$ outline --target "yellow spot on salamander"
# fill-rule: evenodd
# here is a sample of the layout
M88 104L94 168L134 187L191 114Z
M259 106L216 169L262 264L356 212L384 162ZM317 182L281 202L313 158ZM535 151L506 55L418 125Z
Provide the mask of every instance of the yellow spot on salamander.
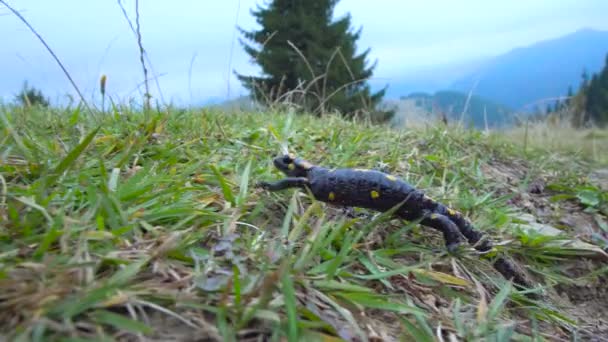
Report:
M396 181L397 179L395 176L391 175L387 175L386 178L391 181Z
M331 202L332 201L335 199L335 195L334 192L330 192L328 196L328 198Z
M289 164L288 165L288 169L290 170L294 170L296 166L294 165L296 164L291 163Z
M371 170L365 169L356 168L352 170L355 170L353 171L364 172L368 172Z
M430 218L432 219L436 219L440 216L436 214L435 214L431 214Z
M452 216L459 214L458 213L457 211L450 208L447 209L449 215L453 215Z
M376 199L380 197L380 193L378 191L374 190L372 190L370 194L372 199Z
M301 163L301 167L306 170L308 170L312 168L313 166L312 164L306 161L302 161Z

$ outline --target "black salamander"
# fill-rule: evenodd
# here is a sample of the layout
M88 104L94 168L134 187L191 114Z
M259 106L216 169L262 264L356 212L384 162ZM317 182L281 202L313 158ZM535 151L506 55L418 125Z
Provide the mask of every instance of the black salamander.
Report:
M462 235L477 250L481 252L489 252L494 246L489 239L485 238L483 233L475 229L469 221L460 213L432 199L399 178L379 171L358 169L330 169L314 165L305 160L301 159L290 154L277 157L273 160L274 166L288 176L276 182L259 182L258 186L270 191L276 191L292 188L308 189L317 200L342 206L361 207L383 212L400 205L395 211L395 215L408 221L420 220L421 224L435 229L442 232L448 251L452 252L463 242ZM494 267L508 279L513 279L514 283L526 287L532 287L527 279L512 262L499 256L494 262Z

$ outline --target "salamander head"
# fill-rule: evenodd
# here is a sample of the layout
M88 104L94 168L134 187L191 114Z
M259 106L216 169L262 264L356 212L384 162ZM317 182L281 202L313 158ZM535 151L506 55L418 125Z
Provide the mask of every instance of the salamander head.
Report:
M289 177L306 177L309 170L313 168L312 164L302 159L296 157L292 154L287 154L274 158L273 162L276 168L281 171Z

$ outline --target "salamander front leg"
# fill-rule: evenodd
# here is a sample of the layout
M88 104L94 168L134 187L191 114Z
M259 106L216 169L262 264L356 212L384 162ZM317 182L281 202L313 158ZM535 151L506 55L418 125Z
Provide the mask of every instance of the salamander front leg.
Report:
M288 177L290 178L285 178L275 182L267 182L263 181L258 183L256 186L270 191L277 191L284 190L290 188L303 188L309 184L308 179L303 177Z
M443 234L448 252L454 252L461 243L462 241L460 230L459 230L457 225L453 222L446 216L438 214L427 214L420 223L423 225L436 229L442 232Z

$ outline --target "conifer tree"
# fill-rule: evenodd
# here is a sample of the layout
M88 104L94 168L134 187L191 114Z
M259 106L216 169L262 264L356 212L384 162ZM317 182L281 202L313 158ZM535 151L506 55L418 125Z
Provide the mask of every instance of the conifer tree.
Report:
M571 105L572 98L574 94L572 87L573 86L569 86L567 92L567 98L565 100L565 104L567 107Z
M581 76L582 81L581 84L581 88L584 88L588 86L589 79L589 75L586 69L583 69Z
M608 56L607 54L604 67L599 73L595 74L589 80L589 76L585 70L582 75L582 82L579 90L572 100L572 106L574 111L573 120L573 124L578 127L591 123L601 126L608 126Z
M558 99L557 99L554 104L553 112L559 112L563 107L563 102L562 102Z
M248 32L240 28L243 38L241 42L246 52L261 69L261 76L247 76L236 73L237 77L259 102L273 102L291 91L305 111L318 114L337 110L347 117L363 111L374 111L384 95L386 89L373 93L366 81L372 76L375 65L368 66L366 62L370 49L357 54L356 43L360 36L362 30L352 31L350 14L334 21L333 12L338 0L273 0L264 8L259 6L251 13L262 28ZM377 112L381 113L387 116L387 112Z
M41 90L34 88L36 87L29 86L27 82L25 82L20 92L16 95L15 99L18 104L25 107L35 106L48 107L50 103L49 104L49 99L44 96Z
M587 113L587 117L595 123L601 126L605 126L608 125L608 55L607 55L604 68L598 73L593 75L587 86L582 90L585 98L585 112Z

